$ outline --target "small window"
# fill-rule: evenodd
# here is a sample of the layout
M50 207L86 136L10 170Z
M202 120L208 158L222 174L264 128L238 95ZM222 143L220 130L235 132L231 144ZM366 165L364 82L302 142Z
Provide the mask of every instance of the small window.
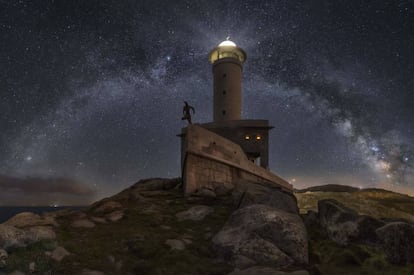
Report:
M225 74L223 74L223 78L226 78L227 75Z
M226 113L225 109L224 111L223 109L222 114L225 115Z
M223 95L226 95L226 90L224 90L222 91Z

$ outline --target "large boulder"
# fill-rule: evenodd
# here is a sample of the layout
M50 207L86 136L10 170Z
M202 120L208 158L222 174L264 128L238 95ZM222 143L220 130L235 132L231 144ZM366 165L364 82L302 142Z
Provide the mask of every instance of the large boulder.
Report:
M300 265L308 263L308 243L306 229L301 218L297 215L280 210L266 205L258 204L255 204L239 209L233 213L222 229L215 235L212 241L218 255L225 259L230 259L236 267L240 267L244 268L256 265L265 265L275 267L285 267L295 263ZM238 264L240 258L243 258L243 265Z
M377 241L375 230L385 224L381 221L369 216L360 215L355 211L332 199L318 201L318 209L319 223L326 231L330 239L341 245L347 245L352 241L358 241L368 243L376 243Z
M414 225L403 222L393 222L386 225L376 230L377 235L381 246L389 262L396 264L404 264L408 262L413 263L414 261Z
M249 205L256 204L262 204L270 206L290 213L297 214L299 213L296 197L292 194L289 194L279 189L266 186L256 183L246 181L242 181L235 185L237 186L232 193L233 198L240 209L241 208Z

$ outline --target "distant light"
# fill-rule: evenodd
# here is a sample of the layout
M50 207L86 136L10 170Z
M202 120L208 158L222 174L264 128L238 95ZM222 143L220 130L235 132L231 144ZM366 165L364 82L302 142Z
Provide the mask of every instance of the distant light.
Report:
M404 161L408 161L410 159L408 157L404 157Z
M295 177L294 179L293 177L291 180L292 183L295 183L296 181Z
M263 138L259 135L257 135L256 138L256 140L261 140Z
M32 156L28 156L25 158L27 161L31 161L32 160Z
M233 42L229 40L226 40L222 42L218 45L219 47L224 46L229 46L236 47L236 44Z
M392 177L390 176L392 175L388 174L386 176L388 179Z
M245 140L250 140L250 135L245 135Z

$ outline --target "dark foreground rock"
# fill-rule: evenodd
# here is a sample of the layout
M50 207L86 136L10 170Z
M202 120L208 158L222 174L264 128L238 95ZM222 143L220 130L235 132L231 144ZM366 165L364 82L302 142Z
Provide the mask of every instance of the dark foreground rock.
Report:
M302 265L308 263L308 243L306 229L301 219L298 215L293 214L268 206L260 204L254 204L240 209L233 213L221 231L216 234L212 240L215 249L222 258L231 260L235 266L245 268L250 266L261 265L276 267L285 267L294 264Z
M360 215L355 211L347 207L335 200L320 200L318 203L318 209L319 223L326 231L330 239L341 245L345 246L354 241L358 241L368 243L375 243L378 241L375 233L376 229L384 225L384 222L381 221L369 216L364 215Z
M393 222L395 223L390 223L376 230L377 235L381 246L389 262L396 264L406 264L407 262L414 263L414 225L402 222Z
M266 186L257 183L244 181L245 182L239 182L232 193L233 198L240 209L241 208L254 204L262 204L266 205L285 211L289 213L298 214L299 212L296 199L294 195L286 193L279 189Z

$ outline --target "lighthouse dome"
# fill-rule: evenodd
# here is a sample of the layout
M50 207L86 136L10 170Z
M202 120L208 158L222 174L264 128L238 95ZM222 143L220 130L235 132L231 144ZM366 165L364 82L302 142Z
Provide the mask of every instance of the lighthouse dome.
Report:
M212 50L209 55L209 60L211 64L213 64L217 61L224 59L231 59L236 60L242 64L245 62L246 58L246 53L232 41L228 39L222 41L219 45Z
M226 40L222 42L218 45L219 47L226 46L236 47L236 45L233 41L229 40Z

